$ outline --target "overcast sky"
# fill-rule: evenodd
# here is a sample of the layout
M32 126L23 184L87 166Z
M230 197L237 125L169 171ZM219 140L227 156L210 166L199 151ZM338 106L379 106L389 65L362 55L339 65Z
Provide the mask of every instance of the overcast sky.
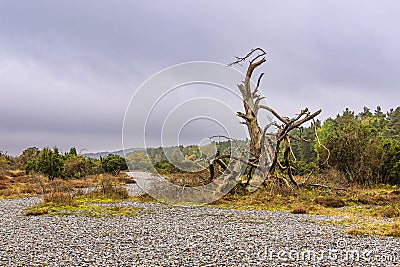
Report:
M282 114L292 115L305 107L315 110L322 108L321 119L334 116L348 107L357 112L367 105L373 109L379 104L384 111L399 106L400 34L400 1L357 1L345 0L319 1L214 1L161 1L45 0L0 0L0 150L16 156L28 147L58 146L63 152L72 146L90 151L117 150L122 148L121 134L125 110L131 98L140 85L153 74L174 64L196 60L230 63L235 57L246 54L251 48L261 46L268 52L267 63L263 65L264 76L262 90L270 105Z

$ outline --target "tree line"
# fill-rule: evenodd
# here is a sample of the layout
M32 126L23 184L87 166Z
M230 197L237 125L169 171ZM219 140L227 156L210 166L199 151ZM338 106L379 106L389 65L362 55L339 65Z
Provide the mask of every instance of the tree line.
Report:
M312 171L317 174L334 168L347 182L365 185L370 185L382 183L387 184L400 184L400 106L385 113L378 106L374 112L365 106L362 112L356 114L348 108L334 118L328 118L325 122L316 121L308 127L295 131L292 145L293 151L291 158L295 167L294 172L298 175L306 175Z
M20 156L16 157L12 157L6 154L0 153L0 172L4 172L6 170L14 169L25 170L26 174L39 173L49 177L51 180L55 178L70 179L77 179L85 177L89 175L106 173L118 174L120 171L128 169L125 159L121 156L110 154L104 158L96 159L78 155L75 147L71 148L67 153L62 154L57 147L53 148L53 149L46 147L40 150L36 147L31 147L24 150Z
M373 113L367 106L360 114L355 114L354 111L347 109L340 115L333 119L331 118L325 121L322 126L317 129L317 134L321 144L316 143L314 138L314 146L318 157L313 160L326 169L330 166L335 168L344 175L348 182L353 182L366 185L379 183L392 184L400 184L400 106L385 113L380 109L379 105Z

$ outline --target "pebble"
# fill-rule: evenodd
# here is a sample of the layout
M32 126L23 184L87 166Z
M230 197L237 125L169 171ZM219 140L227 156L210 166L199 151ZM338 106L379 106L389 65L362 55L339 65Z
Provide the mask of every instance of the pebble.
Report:
M76 216L53 217L49 216L24 217L24 211L27 207L40 203L41 199L37 197L0 200L0 266L364 266L400 266L400 238L369 236L353 236L345 234L345 229L339 225L319 224L318 221L339 220L335 217L308 215L295 215L283 211L239 210L221 209L208 207L172 206L156 203L123 202L118 205L142 208L137 217L104 217L96 218Z

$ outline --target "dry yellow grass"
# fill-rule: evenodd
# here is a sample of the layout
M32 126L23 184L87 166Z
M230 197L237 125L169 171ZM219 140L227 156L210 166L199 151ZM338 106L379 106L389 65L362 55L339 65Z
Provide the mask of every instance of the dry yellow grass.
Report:
M38 174L32 174L26 175L20 170L6 171L9 175L5 176L0 179L0 199L9 198L14 198L32 196L51 193L57 191L64 192L76 189L90 187L99 185L100 182L106 180L111 182L116 185L121 185L131 181L131 179L124 174L121 174L117 176L113 176L109 174L92 175L81 179L73 179L69 180L55 179L51 181L45 176Z

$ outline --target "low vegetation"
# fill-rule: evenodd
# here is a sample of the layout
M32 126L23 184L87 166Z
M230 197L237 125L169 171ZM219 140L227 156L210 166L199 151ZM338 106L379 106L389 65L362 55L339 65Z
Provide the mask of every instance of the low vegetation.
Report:
M108 216L112 217L119 216L135 217L138 213L139 208L129 207L123 207L114 205L108 206L102 206L94 204L79 203L72 205L65 205L50 203L46 203L38 206L33 207L27 210L25 214L27 216L37 216L41 215L52 216L78 216L99 217Z
M82 189L78 189L74 187L69 183L61 180L49 184L49 189L45 196L42 204L29 208L26 212L26 216L36 216L40 215L55 216L64 216L68 215L96 217L105 216L126 216L133 217L137 215L138 209L133 207L124 207L117 205L120 201L128 200L129 196L127 190L122 185L119 180L114 177L100 177L95 186L88 190L88 188Z

